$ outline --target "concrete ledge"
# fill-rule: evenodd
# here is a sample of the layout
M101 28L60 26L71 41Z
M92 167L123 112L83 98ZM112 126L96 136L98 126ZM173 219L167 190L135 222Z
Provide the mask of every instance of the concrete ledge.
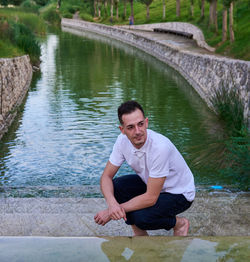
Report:
M203 48L211 52L215 52L215 48L209 46L205 41L205 39L202 31L197 27L193 25L188 23L178 22L169 22L165 23L159 23L151 24L137 25L125 26L121 26L122 28L138 30L144 30L153 31L154 28L159 28L172 30L181 31L188 33L193 35L193 39L195 39L197 43L198 46Z
M69 236L75 237L90 236L132 236L131 228L122 221L111 221L104 226L100 226L95 223L93 218L96 213L106 207L104 198L0 198L0 236L54 236L58 237ZM189 236L250 236L250 193L212 193L206 192L198 193L192 207L181 215L186 217L191 221ZM157 235L168 236L172 235L172 231L160 230L149 231L149 235Z

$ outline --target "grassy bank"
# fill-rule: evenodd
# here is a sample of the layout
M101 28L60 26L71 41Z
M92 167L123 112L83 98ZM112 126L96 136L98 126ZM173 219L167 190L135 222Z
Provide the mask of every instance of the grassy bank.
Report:
M10 8L0 8L0 57L12 57L19 56L25 54L29 54L31 59L32 64L39 64L40 50L39 44L36 39L36 36L40 36L46 33L46 25L43 19L42 19L36 14L32 12L26 10L22 10Z
M227 35L229 39L222 44L222 13L223 9L222 0L218 1L217 7L218 21L218 32L215 32L215 27L209 27L209 3L205 1L204 18L201 18L200 0L194 0L194 12L192 17L190 5L191 1L181 0L181 6L180 17L176 17L176 0L166 0L166 18L163 20L163 7L162 0L154 0L150 6L150 18L146 19L146 5L138 1L134 1L134 12L135 24L139 24L165 22L170 22L175 21L192 23L197 26L203 31L206 40L208 44L216 48L217 53L239 59L250 60L250 47L249 43L250 27L250 0L241 0L235 1L234 8L234 25L235 41L230 44L229 37L229 31ZM69 0L61 2L60 13L63 17L72 18L74 13L78 11L81 19L89 21L94 21L106 24L129 24L130 8L130 4L127 0L126 9L126 17L124 14L124 1L119 1L119 16L117 20L116 15L116 10L114 5L113 19L111 23L110 16L110 4L106 9L103 3L100 8L101 12L101 17L98 17L98 12L94 18L94 8L93 1Z

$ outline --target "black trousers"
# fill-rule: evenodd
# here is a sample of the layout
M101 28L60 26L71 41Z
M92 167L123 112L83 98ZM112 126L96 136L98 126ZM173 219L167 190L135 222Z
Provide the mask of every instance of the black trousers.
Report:
M143 230L151 230L164 229L169 230L175 226L176 222L176 215L185 211L191 206L192 202L187 201L185 197L181 194L164 193L160 193L159 197L155 205L147 208L126 213L127 219L126 223L129 225L135 225L139 228ZM120 204L128 201L133 198L146 192L147 186L138 175L126 175L113 179L114 190L114 194L116 199Z

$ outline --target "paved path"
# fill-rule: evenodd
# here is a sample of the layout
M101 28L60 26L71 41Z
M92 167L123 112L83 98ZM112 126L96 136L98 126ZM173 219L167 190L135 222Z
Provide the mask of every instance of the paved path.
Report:
M205 54L215 54L210 52L205 49L198 46L195 40L184 37L171 34L153 32L153 31L140 30L134 29L130 29L130 31L142 36L147 37L151 39L164 44L169 45L182 50L191 51L196 53Z
M105 208L105 202L103 198L21 198L0 198L0 236L86 236L132 236L132 230L122 221L112 221L103 227L96 224L93 219L94 215L100 210ZM250 236L250 193L241 194L223 193L205 193L199 192L191 208L182 214L190 220L191 225L189 235L192 236ZM155 231L149 231L149 235L160 235L167 236L172 235L172 231L160 230Z

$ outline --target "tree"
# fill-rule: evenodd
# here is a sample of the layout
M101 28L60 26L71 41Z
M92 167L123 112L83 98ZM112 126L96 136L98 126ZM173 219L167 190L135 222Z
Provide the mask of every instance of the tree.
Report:
M190 0L190 9L191 17L194 17L194 0Z
M215 31L218 32L217 14L217 0L209 0L210 4L209 11L209 25L211 28L212 24L215 28Z
M163 15L162 19L165 20L166 18L166 0L163 0Z
M180 17L180 0L176 0L176 16L179 17Z
M223 42L227 40L227 18L228 10L227 6L223 3L223 12L222 27L222 40Z
M98 17L101 18L101 12L102 0L98 0L97 9L98 7Z
M235 39L233 25L233 0L230 4L229 15L229 25L230 37L230 41L231 43L234 42Z
M133 25L134 23L134 13L133 4L133 0L130 0L131 12L130 19L132 23Z
M119 17L119 0L115 0L115 4L116 14L116 18L118 21Z
M126 19L127 11L127 0L124 0L124 8L123 15L124 19Z
M61 6L61 0L57 0L57 8L58 10Z
M113 0L111 0L110 5L110 11L111 21L113 21L113 10L114 4Z
M205 14L205 0L201 0L201 18L204 18Z
M149 20L150 18L150 13L149 8L150 4L154 1L152 0L141 0L139 1L146 5L147 11L146 19Z
M228 8L229 10L229 27L230 41L231 43L234 42L235 39L233 25L234 25L233 20L233 0L223 0L223 13L222 30L222 40L223 42L227 40L227 32L228 32L227 28L227 24Z

